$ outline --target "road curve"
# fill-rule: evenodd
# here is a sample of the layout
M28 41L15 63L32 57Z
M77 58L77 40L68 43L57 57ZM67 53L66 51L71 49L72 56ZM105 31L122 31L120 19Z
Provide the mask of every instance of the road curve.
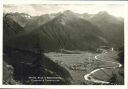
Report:
M98 80L95 79L91 76L89 75L91 75L98 71L102 69L102 70L106 68L99 68L97 69L96 69L89 73L84 76L84 78L85 80L97 83L105 84L109 84L109 82ZM107 61L99 59L98 60L98 55L99 57L100 55L101 54L97 55L93 58L95 58L97 60L108 62L109 62L119 65L116 67L120 67L123 66L119 63L111 61ZM117 68L115 67L105 67L108 68ZM107 53L107 52L106 51L106 53ZM104 54L105 54L105 53L104 52Z

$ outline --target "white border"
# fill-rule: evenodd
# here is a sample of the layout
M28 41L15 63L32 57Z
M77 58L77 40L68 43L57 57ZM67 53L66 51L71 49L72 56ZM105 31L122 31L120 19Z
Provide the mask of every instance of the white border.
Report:
M128 3L128 1L120 1L122 0L118 1L85 1L87 0L83 1L69 1L71 0L67 1L63 1L65 0L61 1L52 0L54 1L45 0L47 1L43 0L21 0L23 1L15 0L3 0L3 4L124 4Z
M3 2L1 2L0 5L0 13L1 11L0 16L0 72L1 70L0 75L0 86L2 83L2 76L3 70L2 72L3 65L2 67L3 63L2 64L3 59L2 52L3 54L2 50L4 49L2 49L3 45L2 42L3 44L3 38L2 40L3 36L2 32L3 33L2 31L4 30L2 30L3 26L2 23L3 25L3 17L2 19L3 15L3 10L2 12L3 5L2 7Z
M34 0L5 0L3 1L2 2L0 6L0 11L0 12L4 12L3 11L1 8L3 8L3 4L123 4L125 8L125 13L126 11L125 16L126 14L125 19L125 23L124 21L125 25L125 50L126 48L125 52L125 75L128 75L128 56L126 54L128 54L127 49L128 51L128 43L127 45L128 41L127 43L128 39L128 35L127 37L128 33L128 1L50 1ZM2 77L1 77L3 72L2 71L2 36L3 38L2 30L2 26L3 28L2 23L3 23L2 20L3 22L2 17L3 13L0 13L0 37L1 35L0 40L0 58L1 56L0 63L0 85L1 85L0 87L3 88L46 88L59 89L57 88L62 89L70 88L75 89L85 89L85 88L89 89L87 88L92 89L128 89L128 76L125 76L125 85L113 85L115 86L111 85L2 85Z

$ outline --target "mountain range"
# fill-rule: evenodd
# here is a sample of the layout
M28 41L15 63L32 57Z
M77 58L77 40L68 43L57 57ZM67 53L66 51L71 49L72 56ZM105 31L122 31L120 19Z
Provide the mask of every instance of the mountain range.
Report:
M60 52L61 49L69 50L74 51L74 50L83 51L88 51L95 52L98 47L103 46L108 46L117 48L124 45L124 25L123 18L121 18L115 17L106 12L100 12L97 14L90 14L86 13L82 14L75 13L69 10L67 10L62 13L44 14L46 15L36 16L31 16L27 14L23 13L12 13L4 14L3 21L3 40L4 44L3 46L4 58L5 66L10 65L14 68L13 77L15 81L15 82L20 81L24 84L45 84L44 82L40 82L36 83L29 80L28 78L30 75L35 76L40 76L44 75L51 76L58 76L62 78L59 83L55 82L58 84L70 84L72 80L70 74L66 69L55 63L50 59L46 57L43 53L48 52ZM46 84L56 84L52 82L51 82L47 82ZM8 74L6 71L3 73ZM8 70L6 67L4 69ZM38 71L36 70L39 69Z
M41 46L41 48L47 51L57 51L60 49L77 50L96 50L97 48L98 47L102 45L108 45L109 42L105 37L103 33L98 26L94 25L90 22L87 20L83 19L80 17L75 13L68 10L55 16L49 20L45 20L44 18L44 22L40 23L40 25L36 27L37 28L30 31L30 29L25 29L27 30L26 33L18 36L14 39L11 40L15 40L11 42L18 43L20 44L13 44L15 47L21 45L21 41L24 45L22 45L24 48L24 46L29 48L32 45L30 44L35 44L36 41L38 41ZM25 45L24 43L29 43L28 44L30 45ZM25 39L23 41L25 42L23 43L21 39ZM49 17L48 15L44 15L47 17L47 16ZM28 27L31 28L32 26ZM31 42L29 41L34 40ZM10 43L9 43L10 45L12 44ZM17 42L18 41L20 42ZM91 44L93 45L90 45Z
M74 29L73 26L70 26L67 24L65 26L64 25L64 23L74 23L81 24L81 25L83 24L87 25L83 22L79 23L80 19L81 21L83 20L90 23L93 26L89 26L87 27L91 27L95 26L97 28L95 29L99 29L100 32L97 32L97 30L96 31L99 35L99 33L103 35L101 36L97 36L104 41L106 43L108 43L108 45L116 47L121 47L123 45L124 39L124 22L123 18L119 17L112 16L112 15L105 11L102 11L96 14L90 14L86 13L82 14L75 13L71 11L67 10L67 11L56 13L50 14L46 14L39 16L29 16L31 15L23 16L27 14L24 13L11 13L13 16L13 18L11 18L27 31L35 30L40 29L44 26L45 28L45 25L48 25L48 23L53 23L54 20L58 18L58 20L59 24L57 23L59 26L63 25L65 27L68 27L68 29ZM24 27L21 23L24 21L20 20L20 17L24 17L25 20L26 18L24 25L25 23ZM78 30L79 26L78 25L78 28L76 28L79 34L80 30ZM80 28L85 28L84 26L80 26ZM72 18L74 21L75 22L73 22ZM76 20L78 20L79 21L75 21ZM89 30L90 32L92 31L90 30ZM16 14L17 16L14 15ZM19 16L19 20L18 18ZM59 21L60 19L60 23ZM70 21L72 20L72 22ZM77 26L76 24L75 26ZM69 31L68 33L70 33ZM105 45L104 43L103 45ZM61 19L62 18L64 19ZM18 20L15 20L16 19ZM69 20L66 20L67 19ZM73 33L73 30L72 31ZM75 33L75 30L74 31ZM91 37L90 38L91 40ZM86 40L87 42L87 39Z

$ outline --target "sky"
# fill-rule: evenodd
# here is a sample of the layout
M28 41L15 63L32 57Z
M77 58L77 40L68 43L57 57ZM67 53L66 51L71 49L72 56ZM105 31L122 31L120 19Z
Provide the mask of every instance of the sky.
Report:
M70 10L76 13L84 13L95 14L101 11L106 11L112 15L119 17L124 17L125 12L124 7L124 5L120 4L98 4L100 5L96 4L49 4L51 5L47 4L18 4L20 5L12 4L7 4L3 6L3 9L4 13L15 12L26 13L32 16L38 16L44 14L48 14L53 13L62 12L66 10Z

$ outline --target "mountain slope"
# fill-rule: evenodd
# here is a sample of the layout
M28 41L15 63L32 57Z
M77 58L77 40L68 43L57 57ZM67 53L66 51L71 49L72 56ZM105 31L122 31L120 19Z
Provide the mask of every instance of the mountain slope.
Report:
M42 44L43 44L47 43L46 48L52 47L53 48L63 49L61 48L72 50L77 50L75 49L82 50L90 50L94 49L100 45L105 45L107 42L104 38L102 33L97 27L93 25L89 22L80 18L72 12L70 11L65 11L65 12L61 14L52 20L36 29L37 32L39 32ZM44 38L46 39L41 39ZM103 39L101 39L102 37ZM50 45L49 43L50 41Z
M6 14L3 19L3 40L5 41L14 36L23 32L24 32L24 31L23 27L22 27L11 18L10 19L11 14Z
M104 34L106 38L107 40L108 38L108 42L109 41L111 45L118 47L122 46L124 42L124 23L122 18L118 18L111 15L106 12L99 12L99 13L93 16L89 21L95 25L97 25Z
M56 18L54 17L58 14L44 14L46 15L37 16L33 16L28 22L25 27L26 30L32 30L37 28L42 25L46 23L54 18Z
M29 20L31 20L32 16L28 15L29 14L14 12L16 13L7 13L11 15L9 17L17 23L22 27L25 27ZM5 15L6 15L6 14L5 13Z
M17 81L21 82L23 84L29 84L40 85L47 84L45 85L54 84L70 84L71 80L71 77L68 71L64 68L55 63L51 60L43 55L43 51L41 54L39 50L34 51L34 50L32 51L19 48L18 50L18 48L14 48L12 47L6 46L6 48L4 48L4 54L5 52L8 57L9 57L8 62L13 66L14 70L13 75L14 75L14 79ZM37 81L31 80L30 76L31 77L36 77L45 78L43 79L50 77L59 77L58 81L57 82L55 78L53 81L49 81L45 80L43 81L42 79L38 79L36 80L40 80L42 81Z

